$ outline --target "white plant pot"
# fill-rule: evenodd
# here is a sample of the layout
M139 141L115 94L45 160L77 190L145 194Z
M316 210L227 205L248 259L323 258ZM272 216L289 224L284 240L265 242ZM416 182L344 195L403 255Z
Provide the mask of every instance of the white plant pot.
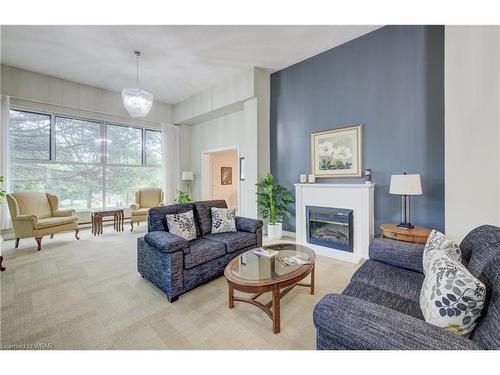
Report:
M268 235L269 238L274 240L278 240L281 239L282 235L282 223L277 223L273 225L274 224L269 223L267 227Z

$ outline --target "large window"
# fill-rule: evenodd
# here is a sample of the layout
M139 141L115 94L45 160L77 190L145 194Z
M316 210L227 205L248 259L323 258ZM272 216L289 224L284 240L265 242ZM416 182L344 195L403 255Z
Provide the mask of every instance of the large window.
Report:
M48 114L35 113L22 110L10 110L10 138L12 161L11 175L13 191L34 190L51 192L59 196L62 208L84 209L114 207L125 207L134 201L134 191L143 186L161 186L161 133L157 131L106 123L98 121L79 119Z

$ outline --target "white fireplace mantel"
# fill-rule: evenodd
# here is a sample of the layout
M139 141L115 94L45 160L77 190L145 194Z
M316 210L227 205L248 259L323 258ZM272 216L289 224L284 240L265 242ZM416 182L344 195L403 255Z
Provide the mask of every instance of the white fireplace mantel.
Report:
M325 256L354 263L358 263L363 258L368 259L368 247L374 233L374 190L375 184L371 183L353 184L315 183L313 184L295 184L296 198L296 241L311 248L319 255ZM306 206L312 206L333 207L353 210L353 253L312 244L307 242L306 217Z

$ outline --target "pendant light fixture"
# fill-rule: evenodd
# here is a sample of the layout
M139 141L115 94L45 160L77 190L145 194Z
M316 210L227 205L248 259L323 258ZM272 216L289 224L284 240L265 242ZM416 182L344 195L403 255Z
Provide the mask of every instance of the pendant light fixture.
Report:
M140 89L139 82L139 59L141 52L137 50L134 53L136 57L136 88L124 88L122 91L122 97L123 103L126 109L130 116L135 117L146 117L151 109L153 101L153 95L145 90Z

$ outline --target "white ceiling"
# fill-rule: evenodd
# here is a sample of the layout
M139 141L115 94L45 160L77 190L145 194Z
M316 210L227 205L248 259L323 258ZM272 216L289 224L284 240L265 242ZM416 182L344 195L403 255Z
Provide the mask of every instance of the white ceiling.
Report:
M171 104L177 103L221 81L236 75L254 66L275 70L279 70L353 39L378 28L380 26L1 26L1 63L101 88L118 91L125 87L135 87L135 62L134 49L140 49L143 55L140 60L140 76L141 86L155 95L155 99Z

